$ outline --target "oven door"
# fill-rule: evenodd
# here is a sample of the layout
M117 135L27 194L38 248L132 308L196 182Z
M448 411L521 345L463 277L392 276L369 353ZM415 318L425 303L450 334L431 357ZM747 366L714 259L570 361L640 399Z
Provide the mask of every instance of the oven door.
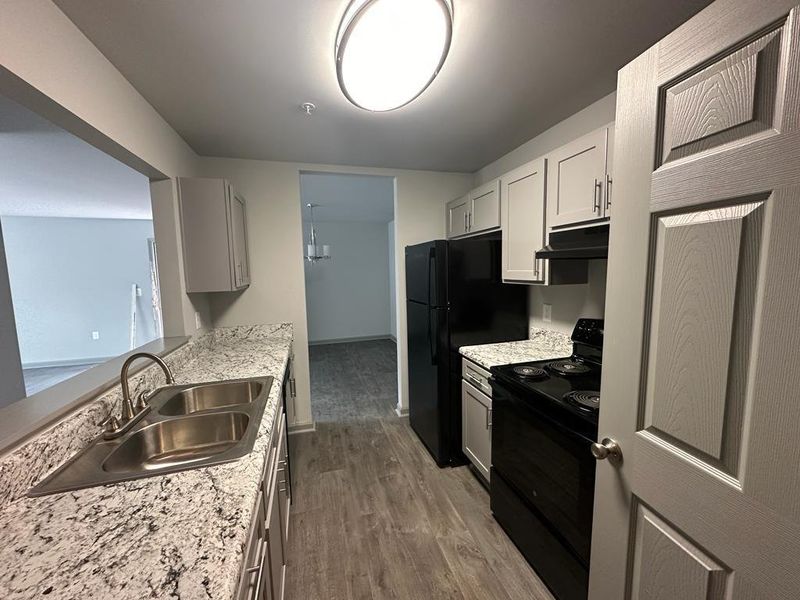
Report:
M593 440L569 425L572 416L545 398L536 401L523 399L502 385L493 381L492 463L494 468L524 501L535 508L562 540L588 569L589 564L595 476L595 461L590 450Z

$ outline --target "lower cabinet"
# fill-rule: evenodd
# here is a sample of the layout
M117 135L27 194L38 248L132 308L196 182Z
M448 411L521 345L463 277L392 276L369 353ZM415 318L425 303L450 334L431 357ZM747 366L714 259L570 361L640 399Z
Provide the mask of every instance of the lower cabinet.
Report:
M491 452L492 403L491 397L481 390L486 390L490 393L491 388L488 382L489 373L471 362L463 360L462 374L464 378L462 382L462 450L478 472L488 484L490 480Z
M267 451L267 459L253 515L242 574L240 580L238 600L280 600L284 597L286 573L288 532L290 504L287 464L286 418L283 410L279 410L273 425L271 438Z

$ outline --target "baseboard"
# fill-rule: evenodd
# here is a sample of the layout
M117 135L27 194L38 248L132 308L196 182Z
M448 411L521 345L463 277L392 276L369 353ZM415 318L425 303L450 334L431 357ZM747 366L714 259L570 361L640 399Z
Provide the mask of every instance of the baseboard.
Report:
M288 434L291 435L312 432L316 430L315 422L312 419L312 421L301 423L296 423L288 427Z
M110 360L116 357L97 357L95 358L69 359L65 360L43 361L27 363L23 363L22 366L23 370L30 369L77 366L88 365L93 365L109 361Z
M391 340L393 336L386 334L383 335L367 336L334 339L326 340L321 340L309 341L309 346L326 345L357 342L381 340Z
M408 408L395 408L395 413L396 413L398 417L403 417L408 416L409 412Z

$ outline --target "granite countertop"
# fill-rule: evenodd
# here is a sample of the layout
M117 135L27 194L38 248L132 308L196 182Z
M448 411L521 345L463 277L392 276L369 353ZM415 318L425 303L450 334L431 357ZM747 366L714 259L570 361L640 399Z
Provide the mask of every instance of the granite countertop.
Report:
M551 330L533 328L530 333L530 339L518 341L460 347L459 351L461 355L488 370L493 366L566 357L572 355L572 343L569 335Z
M118 600L150 598L215 599L231 600L235 596L246 539L261 478L270 431L281 396L281 385L291 349L291 325L283 327L284 338L252 334L252 328L232 328L186 350L180 367L168 358L178 383L197 382L272 375L274 379L253 452L236 462L31 499L19 493L10 496L0 510L0 599L41 597L64 599L111 598ZM21 461L2 464L4 477Z

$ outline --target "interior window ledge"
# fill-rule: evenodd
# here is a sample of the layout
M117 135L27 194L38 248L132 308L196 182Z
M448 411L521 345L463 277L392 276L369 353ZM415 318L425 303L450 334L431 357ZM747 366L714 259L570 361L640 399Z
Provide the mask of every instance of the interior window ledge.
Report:
M71 378L0 409L0 456L14 449L83 404L99 396L119 383L120 371L123 363L131 355L137 352L148 352L161 356L169 354L189 341L190 337L169 337L155 340L129 352L97 365ZM134 363L131 369L131 375L151 365L148 361L142 360Z

